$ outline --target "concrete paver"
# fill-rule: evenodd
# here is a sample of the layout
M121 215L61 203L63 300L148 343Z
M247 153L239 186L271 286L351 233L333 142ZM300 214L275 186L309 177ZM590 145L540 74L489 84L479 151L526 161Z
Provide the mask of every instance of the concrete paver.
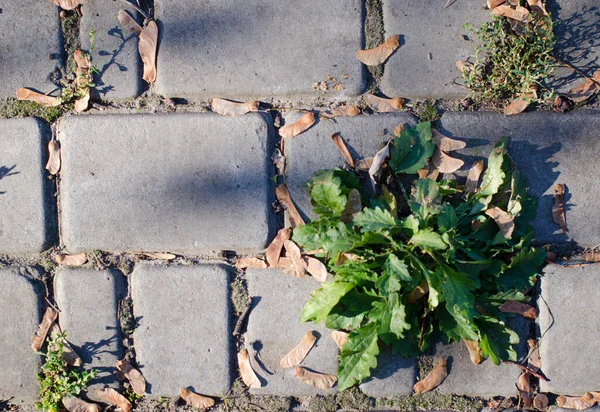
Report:
M376 369L372 371L372 376L360 385L360 389L369 396L376 397L391 397L396 396L409 395L413 393L413 387L416 381L417 369L417 363L415 359L408 359L392 354L389 348L380 346L380 354L377 359L378 365Z
M51 193L53 184L47 179L48 173L44 170L47 157L47 145L50 135L49 128L35 118L20 119L0 120L0 253L9 254L18 254L35 253L43 251L55 237L56 229L56 221Z
M131 289L135 315L138 325L134 332L136 358L142 372L148 383L147 390L152 397L164 396L171 397L178 395L180 387L190 387L196 392L208 395L222 396L228 392L231 382L231 366L234 361L231 352L231 338L229 292L229 269L224 264L203 264L192 266L170 266L142 264L135 268L131 280Z
M329 91L323 98L359 95L363 88L362 68L353 53L362 47L362 5L360 0L332 0L324 4L318 0L308 0L292 3L252 0L241 3L231 0L213 0L198 2L191 0L157 0L155 16L162 22L158 65L157 92L172 97L211 99L215 97L276 99L318 98L322 93L312 88L313 83L327 80L328 76L334 77L344 88L341 92Z
M118 303L124 292L123 283L123 275L115 270L106 270L98 271L94 269L80 268L67 268L58 270L55 280L55 298L60 310L59 321L61 328L67 334L67 339L81 358L86 369L98 369L98 375L88 386L87 397L96 401L101 400L96 395L96 391L107 385L116 389L119 385L116 379L115 370L116 361L123 358L118 311Z
M317 340L315 345L300 365L321 373L336 374L338 349L331 337L331 331L324 326L324 322L317 325L310 323L299 324L298 320L303 306L310 298L310 293L319 286L318 282L308 276L301 279L287 275L278 269L247 269L249 295L253 298L253 307L249 315L246 339L246 344L253 367L263 384L261 388L252 390L253 393L262 395L305 396L321 393L336 393L335 387L327 391L317 390L294 377L294 368L282 368L279 361L298 344L306 332L311 330L316 332Z
M168 115L139 115L73 116L61 122L59 134L62 146L63 167L60 195L62 215L61 222L62 241L70 251L98 249L113 251L163 251L197 253L227 250L255 252L263 249L268 240L273 221L270 152L271 129L263 114L251 114L233 119L211 114L172 114Z

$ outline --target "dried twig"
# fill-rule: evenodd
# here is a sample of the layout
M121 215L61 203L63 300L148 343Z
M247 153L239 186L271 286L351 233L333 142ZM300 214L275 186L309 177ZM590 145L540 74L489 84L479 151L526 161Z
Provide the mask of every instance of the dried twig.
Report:
M510 361L502 361L504 362L502 363L515 365L519 367L528 373L541 380L545 381L549 381L546 377L534 371L530 368L526 366L516 362Z

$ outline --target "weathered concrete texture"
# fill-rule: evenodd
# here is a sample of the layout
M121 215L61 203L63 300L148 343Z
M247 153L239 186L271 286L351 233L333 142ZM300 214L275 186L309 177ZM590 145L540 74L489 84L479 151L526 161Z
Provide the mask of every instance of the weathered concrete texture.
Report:
M600 372L600 365L595 360L600 349L600 343L597 337L597 332L600 327L596 294L598 282L600 278L600 268L594 264L580 268L564 268L557 265L548 265L544 270L544 275L541 279L541 298L537 301L540 310L539 323L540 334L545 334L540 343L540 355L543 371L550 381L540 381L541 391L567 395L581 395L598 387L598 376Z
M353 54L362 47L362 5L360 0L333 0L324 4L318 0L307 0L291 4L262 0L239 2L231 0L188 1L180 0L156 0L156 16L161 23L157 91L165 96L209 99L214 97L278 99L305 98L339 98L360 94L363 88L362 67ZM329 75L335 79L344 87L341 92L329 91L325 94L312 88L314 83L327 80Z
M14 398L10 401L14 403L23 401L32 402L37 398L39 387L35 378L41 365L41 357L31 350L31 338L35 332L40 320L40 297L39 292L28 278L22 274L26 269L12 268L0 270L0 329L2 333L0 340L0 400Z
M407 113L383 114L369 116L343 117L336 118L332 121L320 121L307 131L296 137L284 140L286 163L286 184L293 200L304 218L313 216L309 195L306 185L315 172L324 169L330 169L344 166L345 162L341 154L332 141L331 136L337 132L341 134L355 160L373 156L392 136L392 129L400 124L409 123L413 124L415 120L413 116ZM299 114L291 114L286 117L286 122L293 122Z
M453 84L453 80L462 80L461 74L455 66L457 60L466 60L473 52L476 44L474 36L462 27L467 23L477 28L485 21L489 19L490 11L483 8L484 2L469 2L455 1L448 7L444 9L445 3L434 0L385 0L383 4L384 25L387 37L398 33L401 37L401 46L388 60L385 66L382 89L389 97L430 98L459 98L466 95L465 89ZM466 40L462 35L468 35Z
M41 2L37 0L21 0L3 3L0 15L0 80L0 98L11 97L16 97L16 88L21 87L33 88L43 93L49 92L57 87L60 73L62 47L61 32L58 14L58 7L48 2Z
M316 325L312 323L299 324L298 320L303 306L310 298L310 293L320 285L310 275L301 279L287 275L277 269L247 269L249 295L253 298L253 307L249 316L246 339L246 344L254 370L261 379L263 387L251 391L257 395L306 396L318 393L336 393L335 388L326 391L318 390L304 383L294 376L294 368L285 369L280 366L280 360L298 344L306 332L312 330L317 337L317 342L300 365L320 373L336 374L338 349L331 336L331 330L327 329L323 323Z
M132 16L137 17L135 10L126 8L123 2L100 0L90 0L83 4L80 34L82 47L89 52L90 46L90 32L94 30L94 50L92 54L92 63L96 66L100 73L94 76L96 86L93 91L102 99L114 100L138 97L142 89L142 66L138 52L138 36L121 27L117 18L117 12L122 8L130 11Z
M59 270L55 278L55 298L60 310L59 322L62 330L66 332L68 340L82 360L86 369L98 369L98 377L92 381L88 388L87 393L88 398L97 401L101 400L96 396L96 390L102 389L106 385L118 388L115 372L115 362L123 357L118 311L118 303L124 291L122 274L114 270L106 270L98 271L93 269L79 268L67 268Z
M165 396L170 397L178 395L180 387L190 387L196 392L208 395L223 396L230 389L232 362L229 293L229 270L224 264L202 264L194 266L172 266L141 264L134 269L131 283L135 317L139 325L134 332L134 339L138 364L148 383L147 390L153 397Z
M45 166L47 155L47 144L50 132L42 122L34 118L20 119L0 120L0 253L11 254L35 253L43 251L54 236L56 225L50 191L53 185L48 181Z
M540 112L526 113L509 118L497 113L445 113L442 117L442 131L453 137L466 140L468 148L458 152L466 155L463 170L467 170L474 160L487 158L494 143L502 136L509 136L511 140L509 152L527 182L531 194L540 198L536 218L533 223L536 241L542 243L574 241L583 246L594 246L600 243L600 220L595 217L594 213L597 209L597 202L590 194L600 191L600 182L590 168L597 163L597 155L600 151L600 142L597 132L600 126L600 117L596 111L578 111L558 116L550 112ZM551 210L553 202L555 184L566 184L565 206L568 231L566 236L553 221Z
M369 396L376 397L391 397L396 396L409 395L413 393L412 389L416 381L417 368L415 359L408 359L392 354L390 349L380 347L380 354L378 357L378 366L373 372L371 377L365 381L360 385L360 389Z
M209 114L123 115L69 117L61 123L59 134L61 140L63 165L61 186L62 240L70 251L97 249L113 251L164 251L202 253L224 250L259 251L266 246L273 217L271 202L270 126L263 114L254 114L233 118Z

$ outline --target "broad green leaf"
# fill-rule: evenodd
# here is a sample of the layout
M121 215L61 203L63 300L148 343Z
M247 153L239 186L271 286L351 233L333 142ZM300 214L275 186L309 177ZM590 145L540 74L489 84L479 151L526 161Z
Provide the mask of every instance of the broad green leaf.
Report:
M322 249L326 252L337 254L351 250L355 244L360 240L359 236L347 228L343 222L339 222L336 226L332 227L322 221L312 222L312 223L300 226L294 229L292 236L293 240L306 250L311 250Z
M391 213L387 210L378 207L374 209L365 208L354 217L353 222L355 225L361 227L361 232L374 231L378 231L384 229L389 229L395 226L396 222Z
M506 327L504 323L492 317L484 316L476 320L481 334L480 346L483 357L489 357L494 364L498 365L503 361L517 361L517 354L512 345L519 343L519 336L513 331Z
M457 328L458 332L462 338L473 340L476 335L473 330L473 319L476 314L474 302L476 298L472 292L476 286L467 274L454 271L446 265L439 265L437 269L445 275L445 280L441 286L443 295L446 301L446 308L449 314L453 317L457 324Z
M546 253L543 249L522 249L513 257L510 264L504 267L503 273L499 277L498 283L501 287L503 291L507 291L511 289L523 290L531 287L535 282L535 280L540 271L540 267L544 261Z
M435 146L432 140L431 124L428 122L424 122L411 127L406 127L401 131L400 136L394 139L394 143L390 148L390 154L389 165L396 174L402 173L413 174L424 167L434 151Z
M442 250L446 249L448 245L444 242L442 238L438 233L434 232L430 229L424 229L426 230L421 230L414 234L409 242L425 250Z
M431 179L420 179L416 182L412 200L408 203L414 215L419 218L421 222L425 223L429 217L439 213L441 211L441 207L440 203L441 199L439 195L437 183Z
M512 174L511 179L511 192L510 197L507 208L507 212L512 216L516 216L522 211L522 206L521 199L526 199L527 196L526 191L526 184L519 171L515 170Z
M342 391L359 383L366 378L370 376L370 370L377 366L377 355L379 354L378 337L378 325L375 323L370 323L358 329L352 330L348 336L348 340L341 350L338 367L338 389Z
M506 153L506 147L508 142L507 138L502 138L494 147L488 159L488 166L483 176L477 195L479 197L493 195L497 193L500 187L504 182L506 176L504 170L504 156Z
M388 298L388 304L391 309L390 327L389 328L390 332L394 334L398 338L402 338L404 335L404 331L411 329L411 325L406 321L406 317L405 306L401 302L398 293L392 293Z
M384 265L384 273L390 274L397 279L409 282L413 281L412 280L408 267L404 261L400 259L394 254L390 254L387 258Z
M457 227L458 221L456 213L453 207L449 204L445 204L442 208L441 213L437 216L437 221L440 231L445 232L449 231Z
M342 192L341 183L341 179L335 176L333 170L319 171L310 181L308 185L313 206L313 211L317 214L323 216L339 216L344 209L347 201L346 197Z
M311 293L311 299L304 307L300 316L300 322L312 321L318 323L325 319L342 297L356 286L355 283L349 282L325 282L317 289Z
M404 220L403 225L404 228L409 230L411 236L419 230L419 221L415 216L411 214Z

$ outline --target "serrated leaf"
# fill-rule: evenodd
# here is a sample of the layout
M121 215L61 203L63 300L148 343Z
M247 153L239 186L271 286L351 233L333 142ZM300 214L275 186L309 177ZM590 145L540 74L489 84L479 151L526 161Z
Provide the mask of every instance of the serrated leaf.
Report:
M503 267L503 271L498 280L498 285L505 291L513 289L522 290L530 288L535 282L537 276L544 261L546 253L543 249L535 249L521 249L512 259L509 265Z
M378 301L373 304L373 309L369 314L369 321L379 324L379 335L388 345L395 339L404 337L404 332L411 329L411 325L406 322L406 316L405 307L400 301L398 293L393 293L388 296L386 300Z
M434 232L430 229L425 229L417 232L413 235L409 242L422 249L429 250L445 250L448 246L443 240L441 236L438 233Z
M361 227L361 232L375 231L379 231L383 229L388 229L396 225L395 219L389 211L378 207L374 209L368 208L364 209L354 217L353 223L357 226Z
M477 196L488 196L496 194L501 186L504 182L506 176L503 169L504 165L504 155L506 154L507 138L502 138L494 147L488 159L488 167L484 173L482 181Z
M390 154L389 165L396 174L402 173L411 174L417 173L418 170L424 167L436 148L432 140L431 126L430 122L424 122L411 127L406 127L400 132L400 136L394 139L394 143L390 149Z
M359 383L366 378L370 376L370 370L377 366L377 355L379 354L378 337L378 324L371 323L350 332L347 342L341 350L338 367L338 389L342 391Z
M347 200L346 196L342 194L341 179L334 175L334 171L328 170L319 172L308 182L309 190L314 212L322 216L339 216L344 210Z
M317 289L311 293L311 299L304 307L301 313L299 321L302 322L312 321L318 323L325 319L327 316L338 303L342 297L356 286L356 284L351 282L325 282Z
M349 251L359 239L357 234L348 229L344 223L340 222L333 228L326 223L318 221L298 227L293 231L292 239L306 250L312 250L321 249L328 253L338 254L344 252Z
M385 262L383 267L384 273L388 274L395 278L399 281L411 282L412 280L408 267L404 261L400 259L394 254L389 254Z
M473 320L476 313L474 304L475 300L475 296L472 292L476 286L467 274L454 271L446 265L439 265L438 270L442 271L445 276L445 280L441 286L442 292L446 300L446 308L449 314L453 317L457 324L457 331L461 338L469 340L477 340L477 335L473 329Z
M414 192L411 201L409 201L409 206L414 215L419 218L424 224L429 217L438 214L441 210L439 188L438 183L431 179L419 179L415 184Z
M477 320L481 335L480 346L484 357L489 357L494 364L499 365L503 360L516 361L517 354L512 345L519 343L519 337L515 332L505 326L503 322L489 316L485 316Z

